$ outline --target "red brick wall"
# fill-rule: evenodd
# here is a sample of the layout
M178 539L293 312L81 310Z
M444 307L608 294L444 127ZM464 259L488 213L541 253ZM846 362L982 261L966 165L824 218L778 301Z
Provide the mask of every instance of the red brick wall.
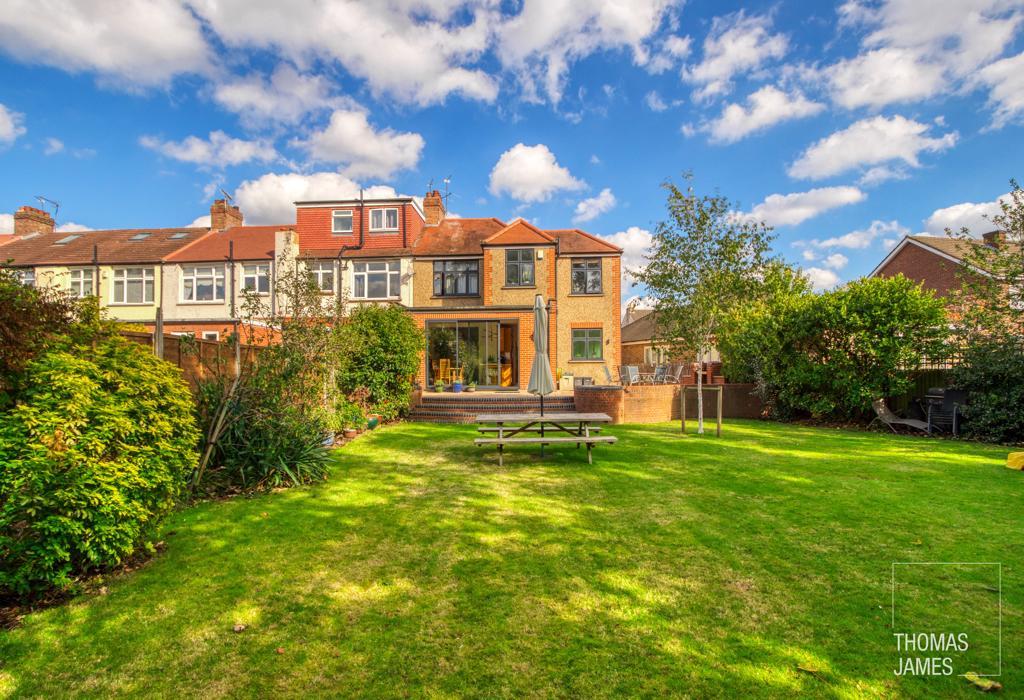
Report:
M360 238L361 216L360 206L356 204L319 207L298 208L296 214L296 228L302 250L331 248L343 245L350 246L357 246ZM403 247L403 224L405 228L404 244L410 245L421 232L423 225L422 220L412 204L399 205L399 228L398 232L378 233L371 233L369 229L370 210L387 206L367 203L365 207L366 217L366 225L363 236L364 247L369 249ZM353 214L353 234L341 235L331 233L332 213L336 210L351 210Z
M597 413L604 413L611 417L614 424L623 423L623 388L618 386L581 386L574 389L574 397L576 410L580 412Z
M957 272L961 266L914 243L909 243L876 273L879 277L892 277L902 273L905 277L923 283L924 287L935 291L938 296L948 296L951 291L959 288L961 282L957 277Z
M640 385L627 387L607 386L592 386L576 387L574 393L576 409L583 412L603 412L612 417L614 423L651 423L666 422L680 419L680 387L676 385ZM761 414L761 401L752 395L753 385L743 384L733 384L723 386L723 418L758 418ZM705 419L709 420L715 417L717 396L715 392L705 390ZM688 419L696 418L696 393L692 389L687 396Z
M645 363L644 355L644 351L647 346L646 344L639 344L635 345L622 345L621 352L621 365L638 365Z

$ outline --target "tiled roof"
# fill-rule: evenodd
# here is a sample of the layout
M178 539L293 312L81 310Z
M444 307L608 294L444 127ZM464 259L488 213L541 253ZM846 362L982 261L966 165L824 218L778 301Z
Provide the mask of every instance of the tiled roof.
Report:
M564 254L622 253L622 249L595 236L577 229L561 229L559 230L547 230L546 233L555 237L559 240L559 253Z
M275 235L277 231L294 228L290 225L278 225L274 226L243 226L233 227L224 231L217 231L173 252L167 256L167 260L177 262L221 261L228 258L229 249L233 243L233 259L238 260L254 260L273 259L275 247Z
M963 259L966 253L965 242L959 239L942 236L915 235L907 237L913 241L932 248L955 258L959 260ZM986 245L984 241L980 239L971 239L970 245L979 246ZM1010 243L1011 246L1015 244Z
M470 255L482 255L483 250L482 246L483 242L507 226L497 218L446 218L437 225L424 228L421 234L412 246L413 254L419 256Z
M554 243L554 238L521 218L512 222L482 242L486 245L502 246L507 245L544 245Z
M208 233L208 228L174 228L170 229L139 229L99 230L80 232L58 232L27 236L3 246L0 260L6 261L11 260L13 265L83 265L92 264L95 247L100 264L156 263L162 261L166 256Z
M621 342L625 343L629 342L646 341L654 338L656 330L655 315L652 313L648 313L621 328Z

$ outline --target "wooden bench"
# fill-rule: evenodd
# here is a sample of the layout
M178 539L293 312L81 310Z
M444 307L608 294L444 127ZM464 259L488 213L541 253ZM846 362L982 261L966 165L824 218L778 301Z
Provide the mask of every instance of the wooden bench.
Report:
M611 436L586 436L582 435L570 437L535 437L485 438L476 438L474 441L477 446L490 445L497 445L499 458L499 466L503 466L503 449L504 445L523 444L554 444L559 443L568 444L574 443L578 445L585 444L587 448L588 463L592 464L592 446L599 443L614 444L618 438Z
M479 427L477 432L484 433L497 433L502 430L509 433L513 428L507 427ZM540 426L530 426L530 427L519 429L519 432L524 432L537 433L541 432ZM601 425L593 425L588 427L591 434L599 432L603 429ZM549 426L544 429L546 434L552 434L561 432Z

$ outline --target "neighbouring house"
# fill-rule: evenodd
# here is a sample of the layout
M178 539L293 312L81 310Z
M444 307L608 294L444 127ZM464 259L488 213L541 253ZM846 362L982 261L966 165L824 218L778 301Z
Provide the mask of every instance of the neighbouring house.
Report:
M165 332L217 339L234 329L239 291L250 284L260 291L272 288L275 260L291 248L297 256L297 246L291 226L244 226L241 211L224 200L216 200L211 208L211 228L150 228L65 232L55 231L55 222L48 212L30 207L20 207L14 216L15 233L0 249L0 261L19 272L23 283L64 289L79 297L95 296L110 318L154 328L160 311Z
M924 288L933 290L939 297L947 297L961 286L965 267L964 258L968 245L997 247L1006 243L1003 232L994 231L983 234L982 238L966 242L959 239L942 236L916 235L906 236L892 249L871 273L869 277L892 277L899 274L921 283ZM977 274L988 274L980 270L973 270Z
M619 365L619 340L621 249L577 229L542 230L519 218L507 223L495 218L448 218L440 192L432 191L425 196L421 205L412 196L383 200L352 199L298 202L295 228L300 242L300 254L327 294L341 293L349 305L386 302L404 305L425 332L425 353L417 378L424 387L459 380L492 389L525 389L533 357L533 306L535 295L541 295L549 311L549 360L553 369L561 369L563 373L602 379L604 365Z
M264 297L272 312L281 302L275 284L282 259L301 266L313 277L327 302L342 299L349 309L365 304L397 304L407 308L424 331L424 357L417 376L424 387L456 380L486 388L515 390L526 388L533 357L533 303L539 294L549 310L549 360L553 369L603 382L605 365L613 372L620 363L620 309L621 249L578 229L543 230L521 219L505 222L495 218L456 218L447 216L441 194L433 190L421 202L411 197L296 202L295 224L245 227L241 211L220 199L212 204L210 228L143 229L57 233L49 213L23 206L15 216L15 236L0 247L0 259L19 271L26 283L58 286L79 296L96 295L111 317L154 327L159 309L165 331L216 339L233 329L242 314L240 300L246 288Z
M679 362L693 362L692 358L681 359L671 357L668 349L663 343L659 343L656 322L656 314L651 309L635 309L624 321L621 331L622 352L622 365L654 365ZM717 350L712 347L705 361L714 365L720 364L720 356Z

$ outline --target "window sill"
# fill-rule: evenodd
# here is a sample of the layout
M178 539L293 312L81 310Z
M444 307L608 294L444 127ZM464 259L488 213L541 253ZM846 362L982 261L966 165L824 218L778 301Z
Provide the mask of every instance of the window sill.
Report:
M537 289L537 285L506 285L501 287L502 290L532 290Z
M400 228L395 228L393 229L369 229L368 232L372 234L395 234L400 233Z
M569 361L569 364L602 364L606 361L602 358L603 359L583 360L575 359Z
M222 299L220 300L199 301L183 300L179 300L178 303L179 306L198 306L221 305L225 304L227 302Z
M604 295L603 290L602 292L590 293L578 293L572 292L567 296L572 297L603 297Z
M480 299L482 295L478 294L467 294L463 295L433 295L429 298L433 300L458 299Z
M396 301L400 301L402 297L396 296L392 297L373 298L361 297L363 298L355 297L351 297L348 301L357 302L377 302Z
M150 307L155 306L155 302L110 302L107 306L122 307Z

